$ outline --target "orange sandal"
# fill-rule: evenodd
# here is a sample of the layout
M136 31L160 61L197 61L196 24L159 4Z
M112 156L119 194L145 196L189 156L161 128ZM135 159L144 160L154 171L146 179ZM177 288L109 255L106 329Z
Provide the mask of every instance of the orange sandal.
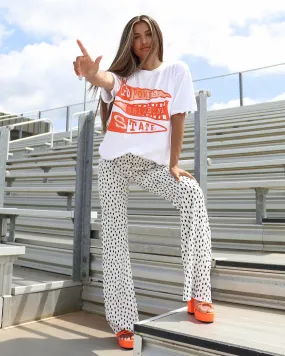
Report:
M211 323L214 322L215 312L204 313L198 310L197 307L197 306L201 305L201 306L205 305L206 306L212 307L212 305L211 303L203 302L199 302L195 307L194 304L195 299L193 298L189 301L188 302L188 313L193 314L195 315L196 320L207 323Z
M131 331L123 330L116 334L116 337L120 346L125 349L133 349L134 345L134 340L133 333ZM121 336L123 335L130 335L131 339L129 340L124 339L120 339L120 335Z

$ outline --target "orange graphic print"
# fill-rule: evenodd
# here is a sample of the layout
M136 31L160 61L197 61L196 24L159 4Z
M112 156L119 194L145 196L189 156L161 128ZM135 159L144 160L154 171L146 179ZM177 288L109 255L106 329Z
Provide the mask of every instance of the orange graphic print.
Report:
M151 133L164 132L168 129L162 125L150 122L146 120L139 119L129 118L117 112L113 112L111 118L110 123L107 130L114 132L128 134Z
M162 90L133 87L127 85L124 79L120 88L116 96L115 105L129 116L126 116L114 111L112 112L110 122L108 126L108 131L127 134L153 133L166 132L168 128L158 123L154 123L148 119L160 121L169 121L170 117L168 107L169 100L165 100L158 102L153 102L138 104L128 103L128 101L138 100L142 100L146 101L159 98L167 99L172 97L170 94ZM117 100L118 97L124 100L124 101ZM145 120L140 118L146 118Z
M126 113L129 115L135 116L153 118L151 119L169 121L170 119L168 109L168 101L152 103L142 104L135 104L125 103L121 101L116 100L113 104L120 108Z
M156 98L171 98L171 95L161 90L154 89L140 88L130 87L132 86L127 85L125 81L123 81L120 89L117 94L120 98L126 100L130 101L137 100L150 100Z

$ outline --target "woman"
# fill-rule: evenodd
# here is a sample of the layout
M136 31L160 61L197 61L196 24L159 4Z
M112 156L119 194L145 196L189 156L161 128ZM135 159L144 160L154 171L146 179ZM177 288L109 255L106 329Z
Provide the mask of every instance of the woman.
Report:
M127 206L129 181L133 181L145 189L170 201L180 210L181 228L181 248L185 279L183 298L188 304L188 312L194 314L198 321L213 322L215 313L211 303L210 271L211 267L211 234L202 191L192 175L178 167L184 132L184 120L187 112L196 110L196 103L190 71L183 62L167 63L163 62L163 42L161 30L155 20L148 16L144 15L135 17L129 21L123 32L118 51L113 62L108 71L98 70L102 56L93 61L80 41L77 41L83 55L76 58L74 65L75 73L80 77L85 77L96 93L97 89L101 87L101 96L100 100L102 124L105 135L99 149L100 156L98 175L100 200L102 211L103 269L106 318L116 335L120 346L133 349L133 324L139 321L132 276L128 246Z

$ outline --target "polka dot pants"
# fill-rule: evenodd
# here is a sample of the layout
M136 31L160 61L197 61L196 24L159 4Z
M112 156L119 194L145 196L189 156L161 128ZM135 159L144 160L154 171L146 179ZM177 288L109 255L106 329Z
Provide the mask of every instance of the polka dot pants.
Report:
M98 172L99 178L99 191L102 214L103 269L103 283L106 318L115 333L124 329L133 331L133 324L139 321L130 261L128 245L128 233L127 206L130 180L136 182L139 186L152 193L160 196L173 203L180 211L181 233L181 252L184 271L184 285L183 300L188 301L193 297L200 301L211 302L210 272L211 268L211 234L203 193L197 182L184 176L179 183L170 173L169 168L131 154L127 154L113 160L100 159Z

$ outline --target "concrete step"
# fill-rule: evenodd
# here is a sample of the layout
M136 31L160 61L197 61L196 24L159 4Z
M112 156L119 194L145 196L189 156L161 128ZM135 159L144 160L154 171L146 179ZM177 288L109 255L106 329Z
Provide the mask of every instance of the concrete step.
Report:
M250 307L239 305L224 303L215 303L216 315L216 321L211 324L204 324L198 321L191 315L187 313L186 307L175 310L166 314L142 321L135 325L135 344L134 355L139 356L186 356L226 355L249 356L271 356L284 355L285 351L284 312L270 310L263 308Z
M0 354L4 356L14 356L19 355L28 356L80 356L129 356L133 355L133 350L127 351L119 348L117 341L113 333L104 317L80 311L74 313L46 319L36 322L0 330Z
M262 307L274 310L285 310L285 269L284 254L270 254L257 252L221 251L213 251L213 261L211 274L212 294L213 300ZM139 311L139 312L157 315L168 312L174 309L181 307L184 281L181 257L170 255L174 251L161 247L160 254L140 253L130 252L132 271ZM103 313L103 287L102 258L100 249L93 248L91 259L91 284L84 285L82 297L84 301L83 309L90 312Z
M11 295L5 295L1 297L3 307L2 320L2 328L51 317L81 310L81 302L82 284L79 282L75 282L68 276L55 273L47 272L24 267L14 266Z

